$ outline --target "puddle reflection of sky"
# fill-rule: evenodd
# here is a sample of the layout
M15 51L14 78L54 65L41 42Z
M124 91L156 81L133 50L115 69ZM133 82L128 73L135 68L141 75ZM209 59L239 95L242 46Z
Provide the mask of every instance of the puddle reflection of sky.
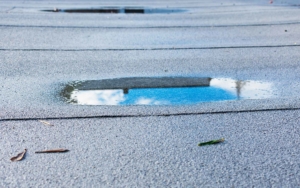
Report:
M211 79L209 87L192 87L170 88L141 88L129 89L128 93L121 89L99 90L76 90L71 93L71 99L75 99L74 103L82 105L175 105L194 104L204 102L244 99L256 99L271 98L273 95L272 88L272 84L270 83L254 81L239 81L231 79L225 79Z
M180 13L185 12L187 11L182 9L156 8L152 8L134 7L104 7L100 8L87 8L79 9L81 8L71 9L59 9L55 8L51 10L44 10L42 11L51 12L70 13L108 13L113 14L111 13L117 14L115 13L124 14L161 14Z

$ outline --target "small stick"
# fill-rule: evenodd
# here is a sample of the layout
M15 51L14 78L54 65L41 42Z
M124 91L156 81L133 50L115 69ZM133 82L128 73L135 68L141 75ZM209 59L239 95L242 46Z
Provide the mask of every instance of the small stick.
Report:
M49 126L53 126L54 125L46 121L40 120L38 121L44 124Z
M66 149L53 149L51 150L37 151L34 153L58 153L67 152L70 150Z

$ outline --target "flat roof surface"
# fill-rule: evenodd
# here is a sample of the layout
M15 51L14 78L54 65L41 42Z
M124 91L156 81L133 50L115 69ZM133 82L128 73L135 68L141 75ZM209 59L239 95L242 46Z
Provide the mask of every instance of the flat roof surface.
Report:
M282 1L256 0L249 2L238 0L214 1L208 0L168 1L74 1L44 1L0 1L0 143L0 187L7 187L215 187L300 187L299 129L300 113L300 78L299 74L300 52L300 4L295 0ZM110 79L133 77L206 77L268 83L275 95L264 99L259 99L213 102L175 106L166 105L152 106L105 106L73 105L66 103L60 94L67 84L78 81ZM164 14L102 14L47 12L41 10L77 8L100 8L111 7L118 8L133 7L158 8L184 10L183 12ZM54 148L67 148L70 152L59 154L34 154L35 151ZM212 146L198 147L198 143L225 137L225 142ZM28 149L25 159L19 162L12 162L8 160L25 149ZM39 120L47 121L54 126L43 125Z

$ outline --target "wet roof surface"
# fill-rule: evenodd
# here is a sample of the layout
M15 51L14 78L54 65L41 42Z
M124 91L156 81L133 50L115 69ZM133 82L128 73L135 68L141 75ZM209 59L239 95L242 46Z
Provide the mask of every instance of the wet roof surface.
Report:
M259 186L268 187L299 186L299 149L298 151L300 94L299 61L300 57L299 24L300 8L294 5L297 1L274 2L257 0L249 2L238 0L228 0L221 2L208 0L168 1L98 1L90 0L87 7L87 1L76 0L71 2L51 1L1 1L0 12L0 122L1 128L0 167L1 187L40 187L45 185L58 186L110 186L197 187L201 186L216 187L246 187ZM60 93L67 84L76 81L112 79L129 77L198 77L221 78L236 80L249 80L255 83L271 83L276 89L276 98L207 102L199 104L175 106L91 106L66 104ZM183 9L188 11L172 14L64 14L40 11L50 9L73 9L110 6L127 7L138 7ZM33 155L34 150L57 148L66 146L71 152L61 155ZM221 138L225 136L225 142L220 145L198 148L198 142ZM24 161L12 164L8 159L24 149L28 148L28 155ZM45 119L55 125L51 128L39 123L37 119Z
M220 77L238 80L249 80L269 82L276 86L279 96L282 100L277 99L272 102L265 102L265 100L245 100L242 105L228 105L222 102L217 104L205 104L200 108L196 106L189 107L191 112L215 111L238 110L249 110L265 108L275 109L279 107L284 108L297 107L297 100L300 91L298 74L300 70L298 65L299 59L299 47L284 47L268 48L259 48L220 49L190 50L165 50L155 51L151 50L139 51L73 51L69 52L63 51L0 51L1 62L9 62L2 65L0 72L3 80L2 85L6 90L0 90L2 100L1 104L6 110L0 115L4 119L13 117L17 118L73 116L118 115L135 114L136 111L143 114L149 114L149 109L139 107L127 109L117 108L95 108L89 107L88 111L70 107L64 103L59 94L66 84L76 80L95 80L125 77L184 76ZM167 111L173 113L187 110L183 107ZM155 108L150 114L166 111L162 109ZM287 103L289 99L293 103ZM61 113L57 113L60 108Z

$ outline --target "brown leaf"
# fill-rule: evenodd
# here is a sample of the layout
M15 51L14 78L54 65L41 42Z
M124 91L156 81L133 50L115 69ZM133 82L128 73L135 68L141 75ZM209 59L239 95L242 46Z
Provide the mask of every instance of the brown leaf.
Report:
M24 151L20 153L16 156L11 158L10 160L13 162L22 160L24 157L26 153L27 149L24 149Z
M62 148L58 149L47 150L41 151L37 151L34 153L57 153L66 152L70 151L67 149L63 149Z
M54 125L46 121L40 120L38 121L44 124L49 126L53 126Z

